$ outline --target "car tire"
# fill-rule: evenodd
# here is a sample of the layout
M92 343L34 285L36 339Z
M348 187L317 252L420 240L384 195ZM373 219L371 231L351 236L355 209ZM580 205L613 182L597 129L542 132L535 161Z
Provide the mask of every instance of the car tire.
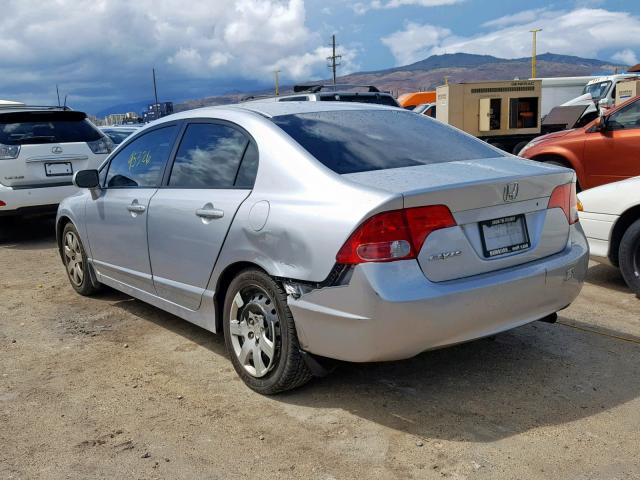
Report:
M263 271L255 269L248 269L239 273L230 284L225 295L223 318L223 326L226 348L236 371L248 387L261 394L270 395L299 387L309 381L313 376L301 353L293 317L287 303L287 296L282 287Z
M529 142L527 141L522 141L515 145L515 146L512 151L512 154L518 156L520 152Z
M636 220L632 225L628 227L621 240L618 253L619 264L622 275L629 288L640 298L640 220Z
M88 262L85 250L77 230L73 223L68 222L65 226L62 233L61 246L61 254L64 266L71 285L78 294L85 296L91 296L100 290L100 285L92 277L91 267Z

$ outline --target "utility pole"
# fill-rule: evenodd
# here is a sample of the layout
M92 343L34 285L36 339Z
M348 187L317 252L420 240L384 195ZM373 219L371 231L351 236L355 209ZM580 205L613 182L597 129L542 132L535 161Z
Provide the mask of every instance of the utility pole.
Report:
M275 96L279 96L279 76L280 70L276 70L274 71L275 83Z
M56 84L57 101L57 102L58 107L62 106L60 104L60 97L58 85Z
M335 33L332 37L332 55L326 58L331 62L329 67L332 71L333 85L336 85L336 67L340 65L340 63L336 61L341 58L341 55L336 55L336 40Z
M155 68L152 69L153 76L153 80L154 96L155 100L154 107L155 118L153 119L157 119L159 118L160 110L158 103L157 87L156 83Z
M537 35L538 31L539 32L543 30L540 28L529 30L532 34L532 49L531 72L531 76L534 80L536 77L536 71L537 61L536 57Z

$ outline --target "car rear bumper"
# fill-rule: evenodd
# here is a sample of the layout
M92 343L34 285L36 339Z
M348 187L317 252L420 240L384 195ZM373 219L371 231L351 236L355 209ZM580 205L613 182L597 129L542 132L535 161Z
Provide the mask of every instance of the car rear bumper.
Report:
M48 212L55 212L58 204L65 198L77 192L77 188L69 183L64 185L29 188L14 188L0 185L0 201L4 202L5 206L0 206L0 215L13 215Z
M540 319L569 305L579 295L587 270L589 249L580 225L571 226L571 235L565 250L552 256L522 265L458 280L435 283L427 281L416 260L363 264L356 267L348 285L313 290L297 299L289 298L289 305L294 317L302 348L311 353L347 361L360 362L397 360L411 357L423 351L484 337Z
M592 260L611 265L609 246L609 241L613 227L620 217L616 215L588 212L580 212L579 217L589 244L590 250L590 256Z

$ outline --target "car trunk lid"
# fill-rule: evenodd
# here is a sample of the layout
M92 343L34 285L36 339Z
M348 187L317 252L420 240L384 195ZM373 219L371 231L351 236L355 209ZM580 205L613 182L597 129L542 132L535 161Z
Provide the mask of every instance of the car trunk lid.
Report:
M427 238L418 255L418 261L427 278L435 282L445 281L480 274L529 262L560 252L566 247L570 224L561 208L547 209L550 196L557 186L571 182L575 176L570 170L517 159L512 157L501 157L489 159L462 161L386 170L382 170L343 175L347 179L364 185L397 193L403 195L405 208L433 205L446 205L451 211L458 225L432 232Z

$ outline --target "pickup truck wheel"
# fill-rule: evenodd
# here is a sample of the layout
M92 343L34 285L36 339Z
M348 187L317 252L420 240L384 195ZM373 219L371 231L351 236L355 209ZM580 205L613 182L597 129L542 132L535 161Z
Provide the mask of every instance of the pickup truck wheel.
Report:
M640 220L636 220L626 231L623 236L619 248L619 264L622 275L629 288L640 298Z
M84 296L90 296L96 293L99 289L92 280L90 268L84 248L77 230L72 223L67 223L63 230L62 237L62 259L66 269L67 275L72 286L76 292Z
M298 387L309 381L313 376L301 354L293 317L287 305L287 296L281 286L265 273L255 268L241 271L230 284L225 297L223 324L226 347L236 372L251 389L262 394L274 394Z

